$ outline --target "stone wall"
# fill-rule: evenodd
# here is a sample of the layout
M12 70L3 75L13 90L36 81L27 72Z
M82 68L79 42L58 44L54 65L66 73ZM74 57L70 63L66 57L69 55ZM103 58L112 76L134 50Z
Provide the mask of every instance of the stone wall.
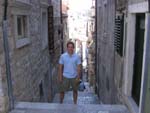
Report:
M117 0L116 3L116 9L119 10L124 10L126 8L128 0Z
M30 4L31 4L30 8L29 17L29 24L30 34L29 39L30 37L30 43L20 48L16 48L15 36L13 34L14 25L12 21L14 21L14 16L13 12L9 14L9 20L11 27L10 31L12 34L11 38L12 40L12 45L10 45L11 58L11 70L12 74L13 90L14 97L15 101L39 101L44 100L40 98L45 98L45 101L48 101L48 96L50 94L45 94L48 93L43 91L45 91L44 84L46 81L44 81L46 77L50 78L50 74L49 72L50 66L48 50L48 44L44 49L43 46L43 37L41 37L41 11L43 8L40 2L36 0L31 0ZM10 12L14 10L14 6L10 7ZM41 94L41 89L43 92L43 94ZM47 7L46 5L44 9L48 10L45 8ZM49 79L48 80L47 78L49 84L50 86ZM46 88L47 91L50 88ZM42 97L46 95L47 95L47 97ZM42 86L39 85L43 84L42 85Z
M61 12L60 6L60 2L61 4L60 0L52 0L51 6L52 5L53 5L54 11L54 54L51 54L51 61L52 65L51 63L52 70L51 68L52 76L52 81L53 89L52 87L53 91L53 96L56 95L54 94L58 92L57 88L58 90L58 84L57 80L58 76L58 61L60 56L62 52L61 48L62 46L61 47L62 42L61 37L62 34L61 31L62 33L61 28L62 27L61 20L61 15L60 10Z
M68 8L69 3L70 2L66 0L62 0L62 16L63 30L62 28L63 32L63 45L64 51L66 51L66 47L67 43L69 40L69 30L68 27L69 29L69 24L68 17L69 17L68 13L69 7Z
M4 11L2 5L4 1L2 0L0 0L0 113L6 113L6 112L8 109L8 100L7 87L6 76L5 69L6 71L5 66L4 51L3 46L3 37L2 26L3 12Z
M96 82L97 92L99 96L101 101L106 104L111 104L116 103L118 102L116 94L116 90L114 80L114 40L113 36L114 36L115 14L115 1L113 0L103 0L101 1L97 0L97 39L96 44L97 42L97 47L96 51L97 55L96 54L97 60L96 67Z
M96 41L97 47L96 51L97 53L97 61L96 68L97 66L96 74L97 72L96 81L96 85L98 89L97 93L98 93L103 103L120 103L129 104L127 103L131 100L126 99L131 96L132 82L132 78L133 72L132 74L133 68L133 64L132 60L134 60L134 38L132 34L131 33L131 37L128 32L128 31L135 32L133 28L134 27L134 23L135 21L128 12L128 6L131 5L147 1L148 0L117 0L116 5L114 0L105 0L99 1L97 0L97 43ZM123 49L123 54L122 56L117 53L114 49L114 38L115 20L115 16L119 16L124 15L124 26ZM128 105L132 108L134 106L130 105ZM129 63L129 65L125 64ZM129 25L132 24L133 22L133 25Z
M129 0L129 5L137 3L139 3L144 2L149 0Z
M124 52L124 48L123 50L123 54L122 56L118 54L118 53L115 49L114 56L114 81L116 93L116 97L117 103L124 103L123 96L122 98L123 94L123 90L124 80L123 74L124 64L124 57L125 59ZM123 18L125 19L127 14L128 0L117 0L116 11L116 17L117 19L119 15L120 16L124 15ZM124 43L123 45L125 46Z
M98 93L102 102L107 103L113 104L118 103L123 103L123 87L124 83L123 70L124 56L122 57L115 51L114 46L114 40L115 18L118 15L124 15L126 16L127 7L128 3L128 0L117 0L116 3L118 4L115 4L115 1L111 0L110 1L108 0L107 2L105 1L99 1L97 6L97 16L98 14L97 21L97 66L97 81ZM100 16L103 15L102 17Z
M5 69L6 71L5 66L4 62L5 64L4 54L1 53L0 56L0 113L5 113L8 109L9 105L8 104L8 100L7 87L6 76ZM0 37L1 40L2 36L1 38L2 34Z
M30 3L24 3L23 4L24 0L21 2L16 2L16 0L11 0L13 1L9 1L8 12L8 34L10 54L10 61L12 78L13 94L15 101L23 101L44 102L51 101L52 99L51 95L52 96L56 93L57 89L57 79L58 61L59 57L61 54L61 31L60 4L60 0L53 0L51 4L48 4L48 0L30 0ZM42 34L42 11L45 11L47 14L47 9L48 5L53 5L54 7L54 37L55 53L49 55L48 45L47 41L43 41L45 40ZM8 107L7 84L6 85L5 63L3 50L2 33L2 8L4 7L0 7L0 113L5 111ZM26 14L28 19L28 24L29 34L28 36L29 42L23 41L20 43L25 45L22 46L17 48L17 41L18 41L15 34L15 16L21 13ZM2 6L2 0L0 0L0 6Z
M127 33L127 28L128 24L129 26L128 21L129 23L128 18L129 20L128 13L128 6L131 5L147 1L145 0L118 0L118 5L116 7L116 11L117 13L115 14L124 15L124 23L125 21L124 28L125 28L124 30L125 32L124 31L123 51L123 56L121 56L116 52L115 51L114 67L114 79L117 95L117 99L118 99L120 103L126 103L124 99L127 96L131 95L131 90L132 88L128 87L130 88L125 89L126 86L129 86L130 85L128 85L127 85L127 81L125 81L126 76L128 76L127 73L130 73L130 76L132 76L131 72L130 71L126 72L125 67L125 65L127 61L128 60L126 51L128 51L126 45L127 47L127 41L124 40L128 40ZM132 82L131 81L133 80L129 81L128 80L128 84L130 84L131 87ZM129 59L131 60L130 62L132 61L133 55L131 58L131 55ZM134 41L131 41L130 39L130 41L133 46ZM133 67L131 65L130 69L132 70ZM132 50L132 47L130 47L130 50ZM120 4L122 5L119 5Z
M48 5L47 0L41 2L38 0L30 0L30 1L29 5L19 2L15 2L15 0L11 0L13 1L9 1L8 12L8 35L10 54L10 60L12 79L13 90L13 94L15 101L36 101L40 102L40 101L44 102L51 101L52 97L51 96L51 84L50 59L48 47L48 44L44 44L47 46L43 46L43 40L44 40L41 34L41 10L47 10ZM21 11L26 9L30 10L29 11L28 13L29 23L29 28L30 34L28 38L30 39L29 43L19 48L16 47L16 38L14 34L15 26L15 17L14 10ZM0 0L0 113L3 113L8 107L8 99L6 79L4 54L3 50L2 29L2 7L2 1L4 0ZM20 4L23 9L20 9Z
M95 43L93 42L89 45L88 50L88 80L90 84L90 87L91 85L94 89L95 87Z
M65 13L63 16L63 45L64 51L66 51L66 47L67 43L69 40L69 36L68 23L68 17Z

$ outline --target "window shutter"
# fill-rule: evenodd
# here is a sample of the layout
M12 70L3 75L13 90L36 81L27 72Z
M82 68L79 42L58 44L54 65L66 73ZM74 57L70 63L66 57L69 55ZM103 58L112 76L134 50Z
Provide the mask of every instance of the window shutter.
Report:
M115 32L114 37L115 35L114 43L115 49L120 56L123 56L123 38L124 24L124 20L122 15L122 17L118 16L120 17L116 17L115 20Z
M50 54L53 54L54 52L54 28L53 21L54 23L53 18L53 6L49 6L48 9L48 38L49 50Z

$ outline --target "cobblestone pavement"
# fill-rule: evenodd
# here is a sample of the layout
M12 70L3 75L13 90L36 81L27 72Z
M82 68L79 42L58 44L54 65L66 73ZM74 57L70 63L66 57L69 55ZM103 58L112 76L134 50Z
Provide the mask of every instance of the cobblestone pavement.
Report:
M90 85L86 82L84 82L85 86L86 87L84 91L79 91L78 94L78 99L77 104L99 104L100 102L97 96L94 92L94 89L91 87L88 86ZM66 92L65 95L64 102L62 103L69 104L73 104L73 95L72 91L68 91L70 92ZM59 94L56 94L54 98L53 103L59 103Z

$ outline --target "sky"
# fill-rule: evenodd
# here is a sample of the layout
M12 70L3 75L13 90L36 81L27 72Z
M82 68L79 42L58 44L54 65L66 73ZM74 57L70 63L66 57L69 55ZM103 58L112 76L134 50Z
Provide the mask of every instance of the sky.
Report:
M92 0L69 0L70 7L71 9L76 11L87 10L91 7L92 3Z

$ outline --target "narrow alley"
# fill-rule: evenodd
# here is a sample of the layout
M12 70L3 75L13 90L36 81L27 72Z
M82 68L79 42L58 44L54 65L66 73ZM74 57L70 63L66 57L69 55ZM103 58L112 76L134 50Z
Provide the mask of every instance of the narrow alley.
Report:
M0 0L0 113L150 113L150 58L150 0Z

